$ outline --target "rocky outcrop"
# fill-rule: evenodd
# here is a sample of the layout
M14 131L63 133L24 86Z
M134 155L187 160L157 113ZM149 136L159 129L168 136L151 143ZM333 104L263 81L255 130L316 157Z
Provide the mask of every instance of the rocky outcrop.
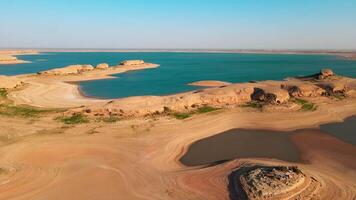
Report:
M335 75L335 73L330 69L322 69L319 74L318 78L320 79L324 79Z
M91 65L72 65L62 68L57 68L49 70L38 72L39 75L71 75L78 74L89 71L93 70L95 68Z
M74 109L70 112L83 112L88 115L103 116L117 115L121 116L132 117L160 114L170 111L175 112L186 112L191 111L203 106L208 105L215 107L219 107L234 106L246 103L251 101L251 95L253 92L253 86L242 84L234 84L236 85L226 86L223 91L221 88L212 88L174 95L161 97L157 96L130 97L128 98L113 100L104 105L96 105L85 108Z
M131 65L141 65L146 63L142 60L127 60L122 62L121 61L120 65L130 66Z
M293 97L315 97L324 95L326 92L324 89L314 84L306 82L295 81L291 81L281 85L281 88L287 90L290 96Z
M109 68L109 65L106 63L100 63L102 64L98 64L95 68L96 69L103 69L104 70Z
M251 98L252 100L261 101L274 104L279 104L287 102L290 98L288 91L282 89L278 87L272 86L264 86L260 87L255 87L254 90L253 95L252 93Z
M301 169L296 166L258 166L244 166L233 172L229 177L229 187L232 199L268 200L279 199L302 199L306 198L309 199L318 191L321 186L320 182L314 178L304 173Z
M250 105L253 103L257 103L263 107L262 111L294 111L302 109L306 105L302 105L291 98L304 97L310 97L317 98L323 96L330 96L325 89L320 86L320 84L327 84L336 85L333 88L334 91L344 91L346 87L347 95L355 95L356 87L356 80L344 77L339 77L334 79L329 79L317 80L313 79L309 80L291 79L283 81L267 81L252 83L231 84L225 86L209 88L178 94L166 96L148 96L132 97L120 99L116 99L104 104L94 105L82 108L75 109L68 111L71 113L81 112L87 115L94 116L107 116L116 115L124 117L140 117L159 114L163 114L168 112L190 112L205 106L211 106L217 108L225 108ZM339 97L337 94L331 97ZM340 98L347 98L345 95ZM335 87L341 85L340 87Z

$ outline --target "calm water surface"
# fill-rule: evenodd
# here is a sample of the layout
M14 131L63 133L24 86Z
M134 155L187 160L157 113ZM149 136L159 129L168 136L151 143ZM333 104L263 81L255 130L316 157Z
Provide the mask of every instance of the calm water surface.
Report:
M117 65L120 61L130 59L142 59L148 62L156 63L162 65L158 68L131 72L116 75L118 79L99 80L80 83L81 88L85 95L106 98L113 98L144 95L165 95L197 89L197 87L189 86L187 84L195 81L204 80L217 80L233 82L244 82L252 80L280 80L289 76L307 75L318 72L321 69L327 67L334 69L337 73L348 76L356 77L356 61L348 60L339 57L327 55L271 55L249 54L221 53L187 53L157 52L156 53L138 52L122 53L118 52L112 53L104 52L98 53L91 52L79 53L68 52L64 53L45 53L37 55L27 55L19 56L20 59L32 61L33 63L13 65L4 65L0 66L0 74L11 75L29 73L34 73L43 70L59 67L63 67L72 64L90 64L95 65L99 63L105 62L111 65Z
M300 162L299 152L294 143L292 142L291 137L294 134L300 134L305 132L307 130L302 130L291 132L265 131L263 130L248 130L234 129L206 138L202 139L192 144L184 156L180 160L184 165L189 166L209 165L210 164L219 163L219 161L223 161L242 158L270 158L293 162ZM333 123L322 125L320 129L321 132L332 136L349 144L356 145L356 117L351 117L340 123Z

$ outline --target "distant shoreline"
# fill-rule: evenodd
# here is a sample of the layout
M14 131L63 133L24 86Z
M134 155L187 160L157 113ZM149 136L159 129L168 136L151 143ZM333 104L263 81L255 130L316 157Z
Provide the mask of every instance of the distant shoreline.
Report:
M308 55L333 55L342 57L348 59L352 59L352 60L356 59L356 50L307 50L279 49L281 50L275 49L94 49L85 49L75 48L71 49L59 48L44 48L24 49L18 48L20 49L0 49L0 55L4 53L8 55L22 55L37 54L43 52L120 52L124 53L131 52L145 52L149 53L160 52L185 53L229 53L252 54L293 54L297 55L301 54Z

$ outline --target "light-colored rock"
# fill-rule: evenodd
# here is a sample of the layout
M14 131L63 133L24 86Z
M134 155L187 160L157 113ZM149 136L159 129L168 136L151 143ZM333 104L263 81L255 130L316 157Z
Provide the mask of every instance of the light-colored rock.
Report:
M290 96L295 97L315 97L320 96L326 93L326 91L322 88L318 86L308 82L299 82L301 81L295 82L291 81L284 84L283 83L281 87L289 92Z
M330 69L322 69L320 72L319 77L317 78L321 79L324 79L335 75L335 73Z
M140 65L146 63L142 60L127 60L122 62L121 61L120 65L126 65L124 66L131 65Z
M110 66L106 63L100 63L102 64L98 64L95 68L96 69L108 69L109 67Z

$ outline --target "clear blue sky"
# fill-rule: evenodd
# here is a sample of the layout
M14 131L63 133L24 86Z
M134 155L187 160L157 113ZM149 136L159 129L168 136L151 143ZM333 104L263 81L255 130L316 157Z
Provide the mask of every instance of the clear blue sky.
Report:
M0 0L0 48L16 47L33 48L226 48L235 49L248 48L321 49L356 49L356 0Z

